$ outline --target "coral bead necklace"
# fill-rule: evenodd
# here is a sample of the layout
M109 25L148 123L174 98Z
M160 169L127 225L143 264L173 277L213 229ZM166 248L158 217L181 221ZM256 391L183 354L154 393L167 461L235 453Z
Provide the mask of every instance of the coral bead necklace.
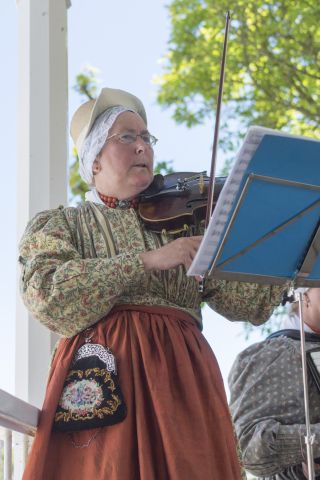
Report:
M104 204L110 208L118 208L125 209L132 208L137 209L139 201L138 198L136 198L129 200L120 200L115 197L111 196L107 196L98 192L99 196L103 202Z

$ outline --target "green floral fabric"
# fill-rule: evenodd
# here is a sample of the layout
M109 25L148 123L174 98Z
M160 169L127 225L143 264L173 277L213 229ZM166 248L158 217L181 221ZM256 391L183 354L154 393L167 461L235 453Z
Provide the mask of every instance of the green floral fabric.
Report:
M230 320L241 320L259 324L265 321L280 302L283 287L261 285L210 279L206 281L204 293L199 293L197 283L193 277L187 277L183 265L167 271L145 272L139 253L158 248L174 239L174 237L155 234L146 229L134 209L113 209L87 201L78 207L67 207L41 212L29 222L20 244L20 262L22 267L21 290L25 304L32 314L50 329L64 336L73 336L96 322L103 317L117 304L129 304L158 305L177 308L187 312L201 324L201 303L206 302L216 311Z

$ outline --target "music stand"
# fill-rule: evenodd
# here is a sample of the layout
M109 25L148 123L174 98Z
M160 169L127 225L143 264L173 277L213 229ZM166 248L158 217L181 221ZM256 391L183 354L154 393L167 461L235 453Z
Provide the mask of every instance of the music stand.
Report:
M290 283L291 287L320 287L320 141L288 134L260 127L250 127L233 168L221 193L199 249L187 274L192 275L209 275L219 279L281 285ZM313 480L314 474L307 392L306 366L302 364L303 369L305 398L305 407L307 430L306 442L307 446L309 479ZM300 304L301 346L304 350L304 335L301 303L302 297L299 297Z

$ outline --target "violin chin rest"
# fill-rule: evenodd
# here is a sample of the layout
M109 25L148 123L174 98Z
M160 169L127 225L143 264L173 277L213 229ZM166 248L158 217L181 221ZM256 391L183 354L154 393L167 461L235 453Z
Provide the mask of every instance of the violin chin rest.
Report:
M141 197L145 196L154 195L161 191L164 187L164 176L160 174L156 174L153 179L152 183L143 191L140 194Z

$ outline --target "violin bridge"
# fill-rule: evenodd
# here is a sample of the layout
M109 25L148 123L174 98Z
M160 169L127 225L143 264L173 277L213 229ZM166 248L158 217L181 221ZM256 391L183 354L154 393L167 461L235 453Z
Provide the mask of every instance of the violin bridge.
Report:
M203 293L204 291L204 284L205 280L204 277L203 277L198 284L198 291L199 293Z
M198 182L199 190L200 194L203 195L205 191L205 185L203 173L201 173L199 177L199 184Z

